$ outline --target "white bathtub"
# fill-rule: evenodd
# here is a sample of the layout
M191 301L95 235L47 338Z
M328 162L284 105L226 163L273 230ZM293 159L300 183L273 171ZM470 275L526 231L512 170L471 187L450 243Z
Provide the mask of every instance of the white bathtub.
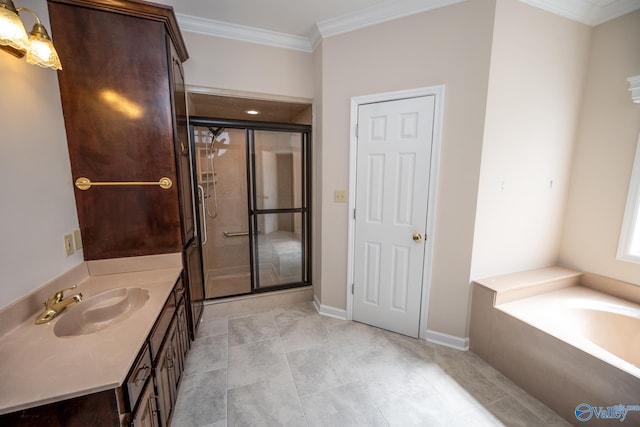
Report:
M589 274L584 274L559 267L542 269L491 278L474 282L471 315L470 346L473 351L517 384L574 425L597 426L640 426L640 287ZM635 408L626 413L623 424L619 419L605 419L600 416L618 405ZM590 420L579 419L590 415Z
M541 330L639 378L640 378L640 305L580 286L574 286L567 288L497 305L496 308Z

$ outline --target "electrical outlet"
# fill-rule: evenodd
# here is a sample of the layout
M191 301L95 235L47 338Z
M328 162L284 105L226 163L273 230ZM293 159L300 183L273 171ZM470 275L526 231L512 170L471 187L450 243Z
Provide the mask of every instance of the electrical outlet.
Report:
M63 236L63 237L65 252L66 256L69 256L75 252L73 241L73 237L72 234L67 234Z
M334 202L343 203L345 203L347 200L347 194L346 190L335 190L334 193Z
M73 231L73 238L74 250L76 251L83 248L83 246L81 234L79 229L77 229Z

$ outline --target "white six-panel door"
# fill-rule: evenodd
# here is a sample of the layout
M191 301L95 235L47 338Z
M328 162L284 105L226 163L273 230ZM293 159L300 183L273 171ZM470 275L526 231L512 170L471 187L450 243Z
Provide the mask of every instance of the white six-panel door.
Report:
M362 105L358 106L358 122L356 168L356 199L354 249L353 319L365 323L413 337L419 336L425 241L426 226L434 114L434 95Z

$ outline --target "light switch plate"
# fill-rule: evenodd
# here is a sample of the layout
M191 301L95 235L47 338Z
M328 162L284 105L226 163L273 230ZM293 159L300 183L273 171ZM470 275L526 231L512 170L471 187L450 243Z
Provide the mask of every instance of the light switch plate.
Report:
M347 191L345 190L335 190L334 193L334 202L341 203L345 203L347 200Z
M69 256L75 252L73 241L73 237L72 234L67 234L63 236L64 247L66 256Z
M74 248L76 251L83 248L83 246L81 234L79 229L77 229L73 231L73 240Z

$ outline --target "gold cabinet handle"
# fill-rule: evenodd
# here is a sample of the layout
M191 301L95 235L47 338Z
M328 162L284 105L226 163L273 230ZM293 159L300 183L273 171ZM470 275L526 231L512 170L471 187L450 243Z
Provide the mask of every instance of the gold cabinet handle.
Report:
M414 233L412 237L415 242L418 242L422 240L422 235L419 233Z
M164 189L170 189L173 184L170 178L166 177L162 177L157 181L148 182L142 181L132 181L110 182L93 182L85 177L80 177L75 181L75 185L78 189L83 190L87 190L94 186L127 186L150 185L156 185Z

